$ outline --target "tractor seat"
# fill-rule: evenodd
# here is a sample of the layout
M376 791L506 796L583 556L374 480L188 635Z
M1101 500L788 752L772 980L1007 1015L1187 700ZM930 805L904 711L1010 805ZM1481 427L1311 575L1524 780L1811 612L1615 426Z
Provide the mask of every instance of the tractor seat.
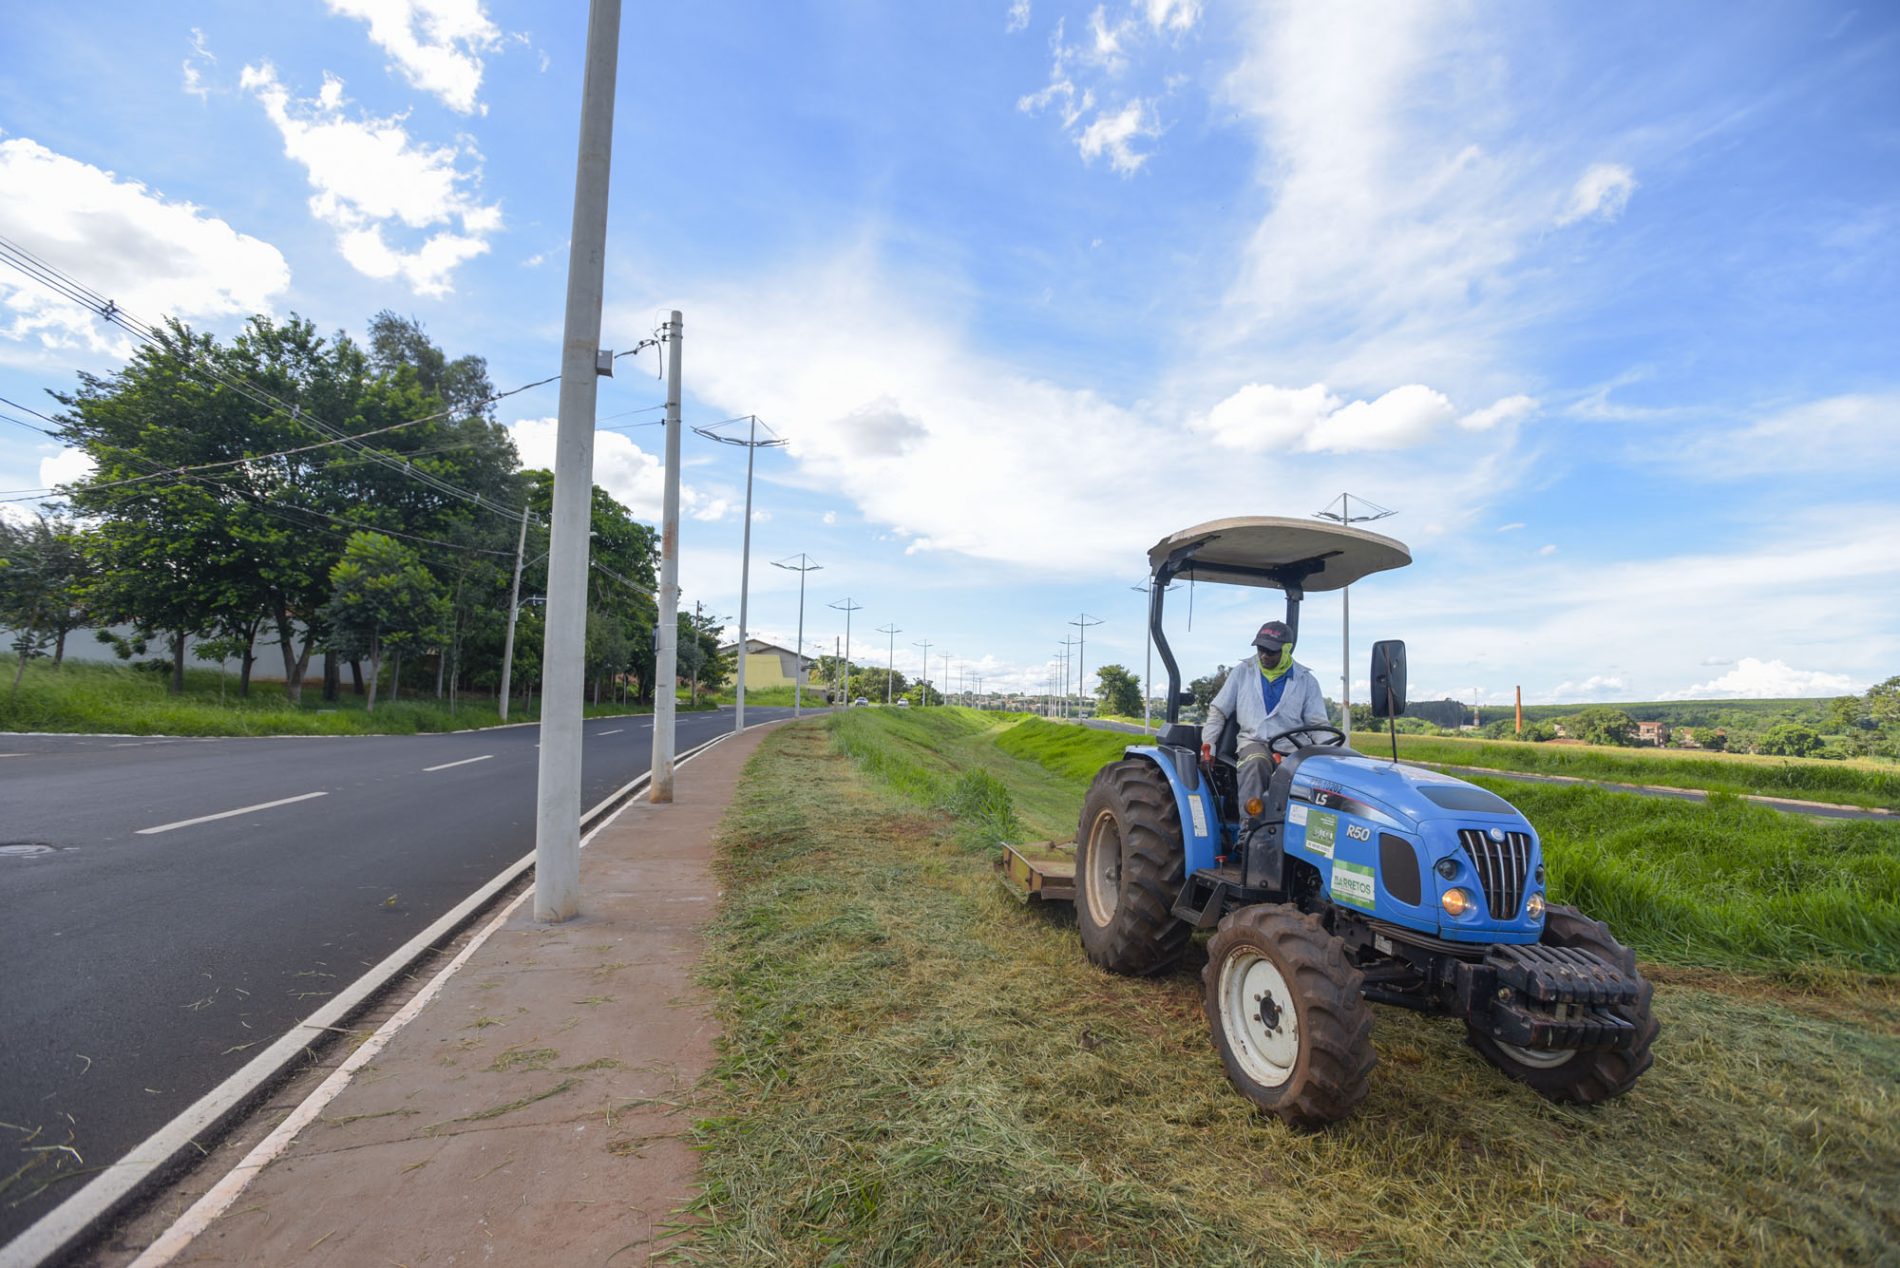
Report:
M1227 717L1215 748L1216 762L1237 767L1238 725L1237 717Z
M1161 746L1186 748L1198 753L1200 746L1200 728L1187 723L1175 723L1164 726L1159 733L1158 742Z

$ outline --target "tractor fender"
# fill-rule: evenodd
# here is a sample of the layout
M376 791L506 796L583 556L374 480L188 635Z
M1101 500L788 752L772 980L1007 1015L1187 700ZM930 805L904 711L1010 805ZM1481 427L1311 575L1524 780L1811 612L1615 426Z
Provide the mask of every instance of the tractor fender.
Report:
M1191 875L1198 869L1214 867L1219 845L1219 821L1211 781L1203 777L1191 759L1184 763L1176 761L1176 751L1156 746L1128 746L1123 753L1126 759L1145 759L1154 763L1166 777L1174 794L1185 850L1185 875ZM1181 765L1187 765L1188 777L1183 776Z

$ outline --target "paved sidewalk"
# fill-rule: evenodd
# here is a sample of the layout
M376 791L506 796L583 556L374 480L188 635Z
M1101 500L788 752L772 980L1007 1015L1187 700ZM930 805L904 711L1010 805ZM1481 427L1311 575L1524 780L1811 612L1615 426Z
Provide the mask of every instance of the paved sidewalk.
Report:
M525 902L420 1012L172 1263L319 1265L514 1263L640 1264L664 1241L675 1211L692 1196L696 1159L684 1136L693 1122L692 1089L713 1059L717 1030L707 999L691 980L718 894L710 872L713 837L743 766L764 736L760 727L717 745L678 770L675 804L656 807L637 797L582 852L583 916L560 926L539 926Z

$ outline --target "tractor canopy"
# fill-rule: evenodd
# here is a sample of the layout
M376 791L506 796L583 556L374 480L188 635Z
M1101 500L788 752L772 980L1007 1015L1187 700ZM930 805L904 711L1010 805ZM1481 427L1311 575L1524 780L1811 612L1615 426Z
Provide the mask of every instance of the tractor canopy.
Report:
M1182 698L1180 673L1162 624L1167 587L1176 580L1277 588L1286 594L1286 623L1298 641L1300 603L1306 592L1339 590L1369 575L1410 565L1410 550L1400 541L1361 529L1292 518L1254 516L1212 520L1167 536L1150 549L1150 631L1169 675L1168 723L1176 723Z

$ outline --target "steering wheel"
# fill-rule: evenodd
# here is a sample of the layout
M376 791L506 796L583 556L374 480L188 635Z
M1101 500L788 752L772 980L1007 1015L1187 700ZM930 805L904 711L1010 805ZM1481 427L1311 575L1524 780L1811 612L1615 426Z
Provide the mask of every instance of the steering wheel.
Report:
M1317 742L1319 746L1344 747L1348 741L1342 729L1322 724L1294 728L1275 734L1263 742L1268 751L1280 757L1289 757L1294 755L1302 748L1314 745L1314 741L1296 742L1292 737L1318 734L1323 737Z

